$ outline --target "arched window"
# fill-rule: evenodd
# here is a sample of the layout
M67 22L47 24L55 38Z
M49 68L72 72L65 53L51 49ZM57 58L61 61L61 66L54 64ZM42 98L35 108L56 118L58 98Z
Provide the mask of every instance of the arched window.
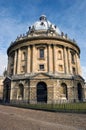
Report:
M72 67L72 72L75 76L76 73L76 71L75 67Z
M39 58L44 58L44 48L40 48L42 49L39 49Z
M68 96L67 85L64 83L61 84L61 88L62 92L61 90L62 97L68 99Z
M22 53L22 60L26 60L26 52L24 50Z
M27 71L26 68L27 57L27 53L26 50L22 50L21 61L21 72L24 73Z
M61 60L62 60L62 53L59 49L58 54L58 59Z
M82 87L80 83L78 83L77 88L78 96L78 100L81 101L82 101L82 97L83 99L82 94Z
M13 75L14 67L14 54L11 55L10 66L10 75Z
M71 53L71 61L74 65L75 61L75 57L74 59L75 55L72 51Z
M18 99L22 100L24 96L24 86L21 84L19 84L18 91Z

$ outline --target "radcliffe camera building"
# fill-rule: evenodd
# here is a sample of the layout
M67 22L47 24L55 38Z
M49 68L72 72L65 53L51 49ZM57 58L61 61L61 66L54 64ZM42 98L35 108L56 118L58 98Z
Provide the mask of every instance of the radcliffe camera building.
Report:
M58 27L57 27L49 21L45 15L42 15L37 22L36 22L31 26L30 26L28 31L25 35L21 35L13 42L12 42L7 51L8 59L8 67L7 71L8 75L5 79L4 82L4 89L3 98L5 102L18 102L37 103L41 103L39 102L48 103L52 103L52 102L56 103L61 100L62 101L84 101L85 99L85 89L84 80L81 76L80 55L80 49L75 40L72 40L68 38L67 33L65 36L63 32L60 32Z

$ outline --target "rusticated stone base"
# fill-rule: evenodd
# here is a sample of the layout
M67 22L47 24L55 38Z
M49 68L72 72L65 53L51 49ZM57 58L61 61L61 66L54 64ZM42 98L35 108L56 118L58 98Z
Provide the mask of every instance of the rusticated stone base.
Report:
M9 97L10 95L9 100L12 102L25 103L29 103L33 104L40 103L47 103L49 104L54 103L71 102L69 101L73 102L84 101L85 99L84 82L81 77L74 78L72 79L71 77L67 78L63 78L53 77L52 78L44 74L40 74L35 76L30 79L29 78L16 80L16 78L14 79L8 80L8 78L7 78L5 84L3 85L7 86L7 83L10 82L12 82L9 84L11 84L9 92L10 92ZM5 86L4 93L4 101L7 101L8 99L5 99L8 97L6 92L8 91L6 87ZM78 88L79 86L79 90Z

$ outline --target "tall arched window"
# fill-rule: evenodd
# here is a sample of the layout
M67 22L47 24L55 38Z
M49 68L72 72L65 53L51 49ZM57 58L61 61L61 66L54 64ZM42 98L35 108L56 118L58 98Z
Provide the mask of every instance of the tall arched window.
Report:
M25 50L23 51L22 52L22 60L26 60L26 50Z
M62 82L61 87L62 92L60 93L62 93L62 97L68 99L68 95L67 86L64 82L63 84Z
M71 54L71 63L73 63L74 65L75 61L75 55L72 51Z
M22 100L24 96L24 86L21 84L19 84L18 91L18 99Z
M58 54L58 59L61 60L62 60L62 53L59 49Z
M81 101L82 101L83 98L82 93L82 87L80 83L78 83L77 88L78 96L78 100Z
M44 48L40 48L42 49L39 49L39 58L44 58Z
M76 71L75 67L72 67L72 72L75 76L76 73Z
M26 50L22 50L21 61L21 72L24 73L27 71L26 68L27 58L27 54Z
M10 65L10 74L13 75L14 67L14 56L16 55L12 54L11 56Z

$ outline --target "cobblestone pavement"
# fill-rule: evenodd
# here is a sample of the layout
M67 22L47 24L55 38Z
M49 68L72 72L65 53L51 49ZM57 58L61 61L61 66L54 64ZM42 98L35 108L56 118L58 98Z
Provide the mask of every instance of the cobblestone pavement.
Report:
M86 130L86 114L81 114L59 113L47 112L34 110L26 109L17 108L13 107L0 105L0 130Z

